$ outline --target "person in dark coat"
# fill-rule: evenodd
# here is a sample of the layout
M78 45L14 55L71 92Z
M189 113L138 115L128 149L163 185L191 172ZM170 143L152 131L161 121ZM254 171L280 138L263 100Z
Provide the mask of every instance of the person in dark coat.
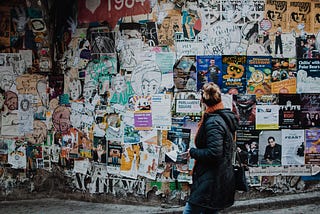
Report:
M195 159L195 163L192 175L192 183L190 195L184 209L183 214L198 213L206 214L208 213L212 214L224 209L233 205L234 201L235 188L235 184L232 161L233 153L235 146L233 139L235 131L238 126L238 121L235 114L230 109L225 109L221 99L221 92L219 86L211 82L203 86L201 102L205 105L205 110L200 122L198 130L195 139L196 148L189 149L189 157Z

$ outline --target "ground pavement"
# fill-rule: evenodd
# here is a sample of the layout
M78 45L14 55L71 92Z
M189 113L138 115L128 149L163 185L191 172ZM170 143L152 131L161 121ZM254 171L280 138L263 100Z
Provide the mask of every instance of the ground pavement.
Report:
M145 213L156 214L182 214L183 207L177 206L173 206L169 207L164 205L162 206L129 205L97 203L69 200L62 200L53 198L43 199L12 201L0 201L0 213L7 214L61 214L66 213L89 214L119 214L123 213L130 214L141 214ZM320 192L311 192L307 193L303 193L280 196L262 198L246 200L236 201L233 206L221 212L231 214L236 213L259 214L283 214L320 213Z

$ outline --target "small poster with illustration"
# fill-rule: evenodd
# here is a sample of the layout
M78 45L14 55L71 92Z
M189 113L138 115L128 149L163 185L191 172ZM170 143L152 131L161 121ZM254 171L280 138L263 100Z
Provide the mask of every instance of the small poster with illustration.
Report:
M125 144L123 147L123 152L121 157L120 174L120 175L128 178L137 179L138 174L138 170L140 159L140 145L138 144Z
M270 94L271 92L271 75L272 71L271 64L271 60L272 58L268 56L248 56L246 65L247 67L246 77L247 81L247 93L250 94L254 94L258 97L262 95Z
M230 93L234 94L241 93L245 93L246 91L246 56L228 55L223 55L222 58L222 85L221 89L223 93Z
M172 148L167 152L165 157L167 162L171 162L187 164L187 158L186 153L189 148L190 144L191 133L191 129L187 129L182 127L178 127L172 126L171 130L167 131L167 140L171 142L172 144Z
M156 179L158 164L160 152L160 146L148 143L142 143L140 157L140 161L139 165L138 174L139 175L143 176L149 179L155 180Z

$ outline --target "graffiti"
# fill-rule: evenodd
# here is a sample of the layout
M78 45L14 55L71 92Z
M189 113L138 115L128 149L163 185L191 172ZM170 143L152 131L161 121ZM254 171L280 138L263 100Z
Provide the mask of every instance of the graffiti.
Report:
M263 175L262 180L263 185L260 187L258 187L258 189L266 191L271 191L275 193L290 193L294 192L301 191L305 188L305 184L303 180L302 181L300 176L278 176L272 177L268 176L264 176Z
M112 85L113 94L110 100L111 103L116 103L124 105L126 105L128 102L129 97L133 95L132 87L131 86L130 82L125 79L125 76L120 75L122 74L118 74L113 78Z
M240 43L241 37L241 35L240 28L234 24L231 23L226 21L222 21L213 25L209 30L209 36L207 41L210 41L210 48L211 46L214 53L215 53L220 50L222 51L218 54L233 54L237 52L237 49Z
M134 70L131 77L131 84L134 91L137 95L145 95L143 96L152 95L157 93L160 91L160 87L162 79L162 73L158 65L153 62L149 61L145 61L139 64Z
M129 194L140 195L145 195L146 191L146 183L144 179L137 179L137 180L121 178L111 177L108 176L105 166L99 165L95 165L91 171L86 174L76 173L73 177L73 187L75 190L79 190L83 192L98 193L109 193L115 196L121 196L125 197Z
M142 24L141 27L141 33L144 38L145 42L151 46L155 46L158 45L158 39L157 34L156 27L154 22L147 22L149 23Z

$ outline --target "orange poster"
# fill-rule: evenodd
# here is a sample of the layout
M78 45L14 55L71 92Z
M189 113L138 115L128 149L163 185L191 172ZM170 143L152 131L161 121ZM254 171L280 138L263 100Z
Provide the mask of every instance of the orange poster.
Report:
M271 83L271 93L278 94L280 93L285 94L292 93L296 93L296 78L291 78L289 79L288 79L276 82Z

